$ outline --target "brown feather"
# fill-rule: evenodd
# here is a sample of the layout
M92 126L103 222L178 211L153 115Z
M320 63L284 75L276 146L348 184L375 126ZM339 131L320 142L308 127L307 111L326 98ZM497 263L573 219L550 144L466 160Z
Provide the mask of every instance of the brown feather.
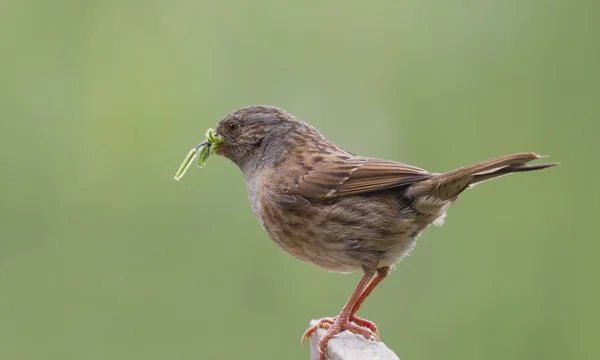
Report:
M458 195L467 188L477 183L516 172L528 171L541 169L556 165L551 163L527 165L528 162L542 158L536 153L529 152L506 155L480 162L441 174L434 176L430 180L416 184L408 191L408 195L415 197L429 195L444 200L455 200Z
M354 195L383 190L414 183L430 178L431 174L424 170L416 167L392 161L371 158L353 157L342 162L335 161L336 156L329 156L314 164L313 169L307 172L296 185L289 188L287 194L300 196L311 199L331 198Z

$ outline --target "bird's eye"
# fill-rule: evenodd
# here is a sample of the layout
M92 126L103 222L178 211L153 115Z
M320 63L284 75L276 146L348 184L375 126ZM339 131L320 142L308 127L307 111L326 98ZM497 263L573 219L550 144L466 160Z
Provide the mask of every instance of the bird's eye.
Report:
M231 133L235 133L238 129L239 126L238 125L236 122L230 122L228 125L228 129Z

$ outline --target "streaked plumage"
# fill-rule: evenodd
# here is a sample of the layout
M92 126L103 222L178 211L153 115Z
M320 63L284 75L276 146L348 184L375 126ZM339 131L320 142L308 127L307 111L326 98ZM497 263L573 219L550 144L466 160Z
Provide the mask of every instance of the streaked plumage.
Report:
M344 329L368 335L376 331L373 324L354 315L364 299L389 271L390 266L398 262L412 249L419 234L430 224L441 224L448 209L465 189L478 183L511 173L542 169L555 164L527 164L541 157L534 153L522 153L503 156L471 165L445 173L432 173L417 167L393 161L357 156L340 148L323 137L316 129L282 110L268 106L250 106L235 111L223 118L217 126L217 133L226 140L216 153L230 159L238 165L246 177L250 201L255 215L272 240L287 252L300 259L332 271L347 272L362 270L365 276L337 319L322 320L321 324L331 324L331 329L321 343L322 350L331 336Z

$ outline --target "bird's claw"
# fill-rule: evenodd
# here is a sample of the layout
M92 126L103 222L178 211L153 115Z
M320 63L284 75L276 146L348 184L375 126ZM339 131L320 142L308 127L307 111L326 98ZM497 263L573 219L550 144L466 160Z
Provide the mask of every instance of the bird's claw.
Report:
M371 321L353 316L345 320L338 317L330 318L323 318L318 320L318 322L307 329L303 335L301 341L302 346L304 339L309 338L319 329L323 328L327 330L326 334L319 340L318 345L321 360L325 360L325 349L329 340L342 331L347 330L355 334L362 335L366 339L370 339L372 338L377 341L380 341L376 325Z
M354 323L362 327L366 327L367 328L378 337L379 336L378 329L375 323L371 321L352 315L349 320L349 321Z
M325 317L327 318L322 318L318 320L318 322L307 329L304 333L301 339L301 347L303 347L304 340L310 338L318 329L323 328L327 330L333 325L337 318L337 317L332 318L330 317Z

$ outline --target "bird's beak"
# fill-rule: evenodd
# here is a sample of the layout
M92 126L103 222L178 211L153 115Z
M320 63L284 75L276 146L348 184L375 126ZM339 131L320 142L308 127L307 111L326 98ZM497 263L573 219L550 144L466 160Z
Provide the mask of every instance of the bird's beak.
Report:
M214 138L213 145L216 149L217 148L224 143L224 138L217 133L216 132L212 135L214 135Z
M210 154L215 154L215 153L220 146L224 143L224 138L216 133L213 129L208 129L208 130L205 135L205 141L202 142L199 146L205 145L208 147Z

